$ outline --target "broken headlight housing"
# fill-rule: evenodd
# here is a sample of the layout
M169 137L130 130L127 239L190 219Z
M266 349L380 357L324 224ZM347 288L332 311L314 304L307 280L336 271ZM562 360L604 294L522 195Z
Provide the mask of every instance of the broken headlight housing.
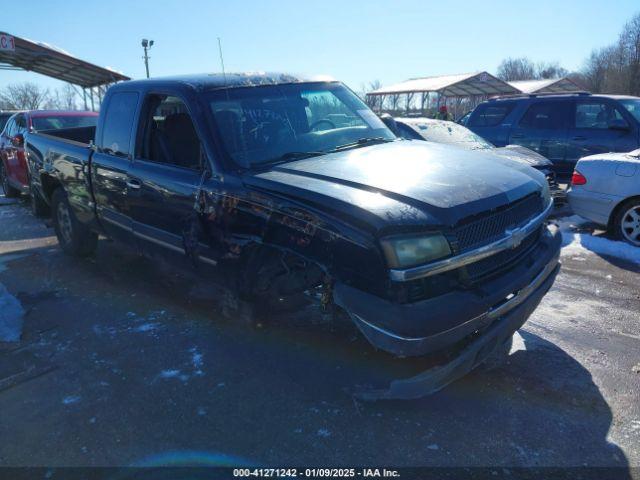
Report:
M440 233L433 233L405 236L400 236L388 237L381 240L381 245L390 268L407 268L426 263L430 261L446 257L452 253L448 242L444 236Z

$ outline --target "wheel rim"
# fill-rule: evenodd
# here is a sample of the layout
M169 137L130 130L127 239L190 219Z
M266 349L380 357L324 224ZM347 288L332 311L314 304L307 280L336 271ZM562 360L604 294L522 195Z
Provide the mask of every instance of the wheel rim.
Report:
M70 213L66 205L62 202L59 202L57 209L57 221L60 233L61 236L65 243L71 243L72 235L72 225L71 220Z
M640 205L635 205L630 208L622 215L621 224L621 231L625 239L629 242L640 247Z

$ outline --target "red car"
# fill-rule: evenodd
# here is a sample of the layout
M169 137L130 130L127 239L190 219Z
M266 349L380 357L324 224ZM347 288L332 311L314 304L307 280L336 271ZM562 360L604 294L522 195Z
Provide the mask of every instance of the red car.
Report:
M29 191L29 175L24 148L24 133L29 132L95 126L97 122L98 114L90 111L55 111L35 110L15 113L7 122L0 136L0 179L6 197L14 197Z

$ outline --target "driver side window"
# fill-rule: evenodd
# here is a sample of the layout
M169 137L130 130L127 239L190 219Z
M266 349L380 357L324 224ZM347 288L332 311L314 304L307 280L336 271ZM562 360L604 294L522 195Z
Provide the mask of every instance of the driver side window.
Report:
M202 163L201 144L186 106L180 98L166 95L150 95L147 99L145 111L146 115L143 126L143 138L140 155L144 160L200 171Z

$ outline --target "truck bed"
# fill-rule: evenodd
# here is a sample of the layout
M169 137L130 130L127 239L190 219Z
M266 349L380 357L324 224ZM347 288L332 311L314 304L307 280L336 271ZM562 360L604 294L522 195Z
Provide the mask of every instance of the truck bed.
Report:
M28 153L28 161L32 179L32 188L38 190L43 199L50 200L52 194L57 185L64 185L71 206L79 220L85 222L95 222L95 215L89 177L89 165L92 151L90 145L95 135L95 127L81 127L68 129L50 130L25 134L25 149Z

